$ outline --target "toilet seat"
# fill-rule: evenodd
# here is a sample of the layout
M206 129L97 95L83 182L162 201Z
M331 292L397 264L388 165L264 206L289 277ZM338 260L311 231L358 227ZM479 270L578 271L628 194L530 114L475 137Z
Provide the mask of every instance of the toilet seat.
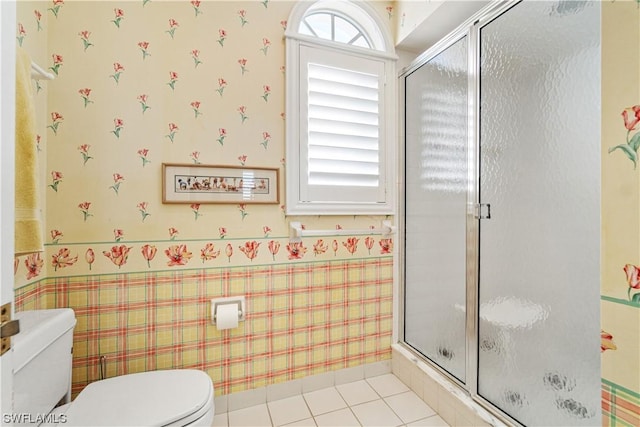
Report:
M213 419L214 406L213 385L209 376L200 370L160 370L119 376L89 384L71 404L65 413L66 419L65 425L82 426L185 426L202 419L204 425L210 425Z

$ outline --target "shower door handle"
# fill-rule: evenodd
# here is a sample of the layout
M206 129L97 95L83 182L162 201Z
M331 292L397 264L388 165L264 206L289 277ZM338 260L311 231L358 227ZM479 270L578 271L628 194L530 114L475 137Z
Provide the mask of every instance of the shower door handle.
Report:
M475 216L474 214L475 219L491 219L491 207L489 203L485 204L478 203L477 205L476 203L476 211Z

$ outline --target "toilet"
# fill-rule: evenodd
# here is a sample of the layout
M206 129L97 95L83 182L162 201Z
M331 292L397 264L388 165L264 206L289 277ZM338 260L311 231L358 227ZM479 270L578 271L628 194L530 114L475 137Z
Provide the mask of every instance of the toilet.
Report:
M97 426L211 426L214 415L214 388L210 377L200 370L190 369L161 370L123 375L90 383L70 404L73 331L76 321L72 308L17 312L15 316L20 322L20 333L13 337L14 367L13 371L14 399L13 414L30 414L26 419L33 425Z

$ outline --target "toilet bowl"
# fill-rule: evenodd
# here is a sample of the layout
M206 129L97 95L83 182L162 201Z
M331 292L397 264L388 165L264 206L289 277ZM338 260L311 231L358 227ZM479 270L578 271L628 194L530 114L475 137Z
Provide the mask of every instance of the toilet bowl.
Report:
M20 334L16 335L13 342L14 360L14 404L13 413L30 414L29 420L36 424L56 422L68 426L211 426L214 415L214 388L210 377L204 372L193 369L177 369L152 371L119 376L91 383L80 392L74 401L52 411L59 402L68 402L70 395L72 336L76 321L72 309L55 309L18 312L15 317L20 320Z

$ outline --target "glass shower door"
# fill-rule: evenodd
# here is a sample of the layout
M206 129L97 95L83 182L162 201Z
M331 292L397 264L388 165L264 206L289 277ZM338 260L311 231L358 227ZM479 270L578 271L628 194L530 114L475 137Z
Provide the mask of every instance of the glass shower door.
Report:
M480 69L480 203L490 204L491 218L480 222L479 283L478 394L524 425L599 425L600 419L599 307L600 161L600 4L588 1L524 1L494 18L479 29Z
M468 38L465 36L449 45L405 78L405 306L404 341L462 382L466 380L465 296L466 262L467 147L468 85Z

